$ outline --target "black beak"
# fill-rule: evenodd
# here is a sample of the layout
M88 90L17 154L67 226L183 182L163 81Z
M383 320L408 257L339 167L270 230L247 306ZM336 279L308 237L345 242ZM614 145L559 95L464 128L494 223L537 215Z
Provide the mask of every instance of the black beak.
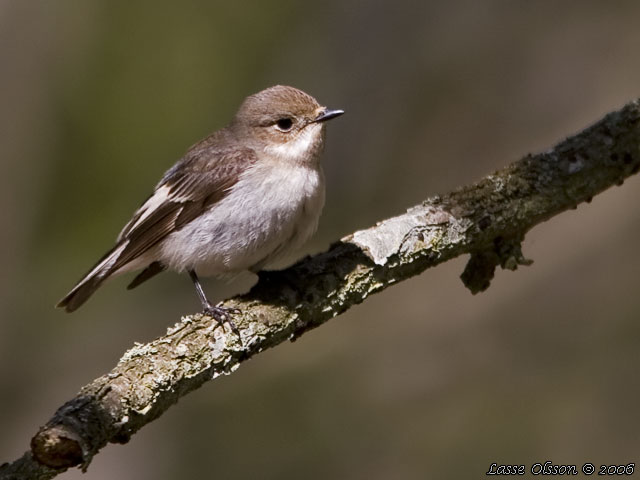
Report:
M318 115L313 121L314 123L323 122L332 119L341 115L345 112L344 111L338 109L334 110L328 109L326 109Z

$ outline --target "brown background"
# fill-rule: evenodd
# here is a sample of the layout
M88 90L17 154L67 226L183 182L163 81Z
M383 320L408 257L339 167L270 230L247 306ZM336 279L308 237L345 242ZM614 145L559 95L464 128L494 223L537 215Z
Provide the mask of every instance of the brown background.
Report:
M39 425L84 384L110 369L132 342L154 339L183 314L198 310L197 298L187 277L167 273L131 293L124 289L129 278L114 279L73 316L51 308L107 247L161 175L187 147L229 119L244 96L276 83L293 84L348 114L330 124L325 162L329 196L318 234L304 252L320 251L341 236L397 213L427 197L474 180L530 152L542 151L640 95L640 3L631 1L534 1L370 2L348 0L257 2L230 7L231 2L0 1L0 201L0 263L0 463L20 456ZM640 178L635 178L531 231L523 250L536 263L515 273L500 271L487 293L472 297L458 279L466 259L450 262L376 296L295 342L262 354L235 373L194 392L123 446L109 446L97 456L84 479L262 478L295 479L481 478L492 461L530 465L549 459L559 464L626 463L640 460L638 350L640 339L638 284ZM246 289L253 281L248 277L229 283L206 281L207 292L217 300ZM62 478L82 478L77 469Z

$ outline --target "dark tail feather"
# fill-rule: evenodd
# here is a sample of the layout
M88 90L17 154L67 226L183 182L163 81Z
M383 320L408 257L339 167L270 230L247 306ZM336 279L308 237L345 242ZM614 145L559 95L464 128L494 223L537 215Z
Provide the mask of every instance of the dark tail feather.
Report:
M64 308L68 312L72 312L81 306L99 287L113 272L113 268L118 258L126 246L128 242L126 241L117 245L103 256L101 260L87 273L65 297L58 302L56 308Z
M58 308L64 308L68 312L72 312L81 306L98 288L106 278L99 278L95 276L85 280L79 284L61 300L60 300L56 306Z
M165 267L161 263L156 261L152 263L136 276L133 280L126 288L130 290L138 286L142 283L165 270Z

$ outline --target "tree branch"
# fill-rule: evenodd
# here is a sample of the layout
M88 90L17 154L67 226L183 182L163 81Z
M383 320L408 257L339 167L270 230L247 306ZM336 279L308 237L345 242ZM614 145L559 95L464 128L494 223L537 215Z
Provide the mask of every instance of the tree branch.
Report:
M461 277L473 294L488 288L496 267L512 269L531 263L521 254L521 243L528 229L563 211L574 207L613 185L621 185L624 179L640 170L640 103L636 101L605 117L599 122L542 154L529 155L474 184L428 200L399 216L382 221L372 228L357 232L332 245L327 252L306 258L286 270L260 273L258 282L247 294L230 299L223 304L243 311L234 320L241 331L242 343L235 334L216 328L216 321L199 314L184 317L163 336L147 344L137 344L125 354L113 370L84 387L77 396L58 409L53 418L32 438L31 451L15 462L0 466L0 479L51 478L75 464L86 469L95 454L109 442L126 443L138 429L161 415L182 396L220 375L232 373L247 359L286 340L292 340L361 302L371 295L449 259L468 253L472 255Z

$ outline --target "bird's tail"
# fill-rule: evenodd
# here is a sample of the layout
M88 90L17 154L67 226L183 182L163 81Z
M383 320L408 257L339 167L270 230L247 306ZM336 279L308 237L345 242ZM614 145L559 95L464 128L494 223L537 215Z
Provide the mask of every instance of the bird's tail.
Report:
M64 308L68 312L72 312L82 305L99 287L115 270L114 267L118 259L129 242L125 240L119 243L104 255L97 263L76 285L65 297L60 300L56 306L58 308Z

